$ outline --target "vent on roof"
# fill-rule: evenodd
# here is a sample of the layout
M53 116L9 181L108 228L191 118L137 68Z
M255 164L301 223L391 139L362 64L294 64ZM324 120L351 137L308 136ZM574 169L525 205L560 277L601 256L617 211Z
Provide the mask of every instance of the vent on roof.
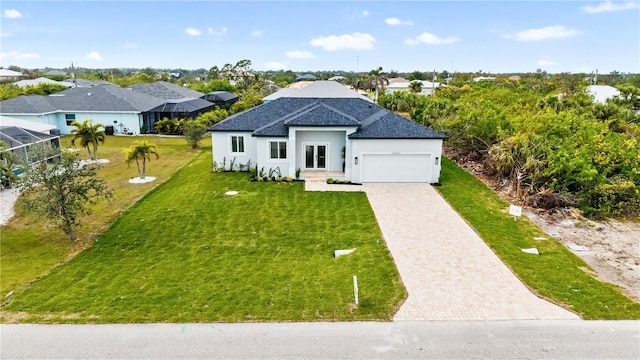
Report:
M87 93L88 96L91 96L93 94L91 93Z

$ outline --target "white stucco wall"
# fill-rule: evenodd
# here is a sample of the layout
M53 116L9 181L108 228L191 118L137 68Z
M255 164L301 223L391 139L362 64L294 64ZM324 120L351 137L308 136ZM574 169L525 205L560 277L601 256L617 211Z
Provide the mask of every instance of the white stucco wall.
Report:
M304 160L305 153L304 146L308 144L323 144L328 146L327 151L327 171L342 171L342 148L346 147L346 157L349 157L350 149L346 136L356 131L356 127L332 127L329 129L326 127L289 127L289 136L290 142L295 142L295 159L291 159L290 166L290 172L294 172L296 168L304 169ZM347 163L346 173L350 170Z
M74 114L77 121L82 122L89 119L94 123L101 123L106 126L111 124L118 133L120 129L119 123L123 123L123 128L129 129L129 132L140 133L140 128L141 114L133 112L126 113L118 112L57 112L42 115L36 114L11 114L10 116L15 118L42 123L49 124L55 126L59 129L61 134L69 134L74 127L66 125L65 114Z
M442 150L442 140L436 139L351 139L352 147L351 155L347 160L347 164L350 164L352 170L349 179L355 183L360 183L362 172L361 166L363 165L362 160L355 164L355 158L362 159L365 154L429 154L433 162L431 165L431 176L430 183L435 183L439 182L439 178L441 166Z
M256 137L256 146L258 170L264 168L265 173L269 173L270 169L274 169L279 168L281 176L286 177L290 176L294 178L296 170L290 171L290 163L293 157L292 155L294 150L288 138L280 137ZM270 141L284 142L287 142L287 159L270 159Z
M226 168L229 169L230 163L235 157L235 164L245 164L251 159L251 166L255 166L258 159L257 154L257 142L255 137L252 137L250 132L220 132L214 131L212 133L213 155L213 160L218 166L222 166L223 163L226 163ZM231 135L236 136L244 136L245 153L241 154L235 154L231 152ZM260 167L263 166L259 164Z

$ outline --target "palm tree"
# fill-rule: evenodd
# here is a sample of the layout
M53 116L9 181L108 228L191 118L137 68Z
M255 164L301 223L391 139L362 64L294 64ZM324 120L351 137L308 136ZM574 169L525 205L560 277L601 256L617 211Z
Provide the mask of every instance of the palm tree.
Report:
M377 69L373 70L368 73L369 76L368 81L371 85L375 87L375 97L374 99L377 104L378 98L379 88L386 86L384 85L389 85L389 81L386 75L383 71L382 66Z
M90 160L96 160L98 143L104 143L106 136L105 132L100 128L104 129L103 124L99 123L93 124L91 120L86 120L82 123L75 120L70 124L76 128L70 131L73 136L71 140L71 144L74 145L76 140L80 140L80 145L86 148L90 156Z
M135 142L129 149L124 149L125 154L125 162L129 165L135 161L138 169L140 179L145 179L146 166L146 162L151 160L151 155L155 155L156 159L160 158L157 152L157 146L147 140L144 140Z
M419 93L421 92L423 87L423 83L420 81L413 81L409 84L409 88L415 93Z

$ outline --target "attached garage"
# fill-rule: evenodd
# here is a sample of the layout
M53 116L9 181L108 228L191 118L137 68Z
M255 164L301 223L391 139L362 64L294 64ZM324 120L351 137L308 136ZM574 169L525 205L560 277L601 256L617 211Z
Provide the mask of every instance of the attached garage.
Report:
M431 182L431 175L433 162L430 154L401 153L376 153L370 154L362 153L361 182Z

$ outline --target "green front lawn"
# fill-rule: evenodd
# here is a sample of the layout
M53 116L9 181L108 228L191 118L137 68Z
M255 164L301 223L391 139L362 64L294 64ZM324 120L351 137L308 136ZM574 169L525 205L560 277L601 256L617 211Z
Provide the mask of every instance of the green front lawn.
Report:
M10 300L9 293L18 294L32 282L50 272L52 268L64 263L80 251L89 246L94 239L102 233L130 206L152 189L164 181L199 154L201 150L192 150L182 137L149 137L127 136L108 136L104 144L99 145L97 154L99 159L106 159L110 162L101 166L97 174L104 179L114 194L112 201L103 201L92 207L94 213L83 218L83 224L76 231L80 241L73 242L60 230L46 219L24 208L19 200L15 207L16 214L0 231L0 297L4 302ZM147 139L158 145L159 159L154 159L148 164L147 175L157 177L155 181L144 184L129 184L128 179L138 176L135 164L129 166L125 165L123 149L142 138ZM70 136L62 136L62 147L70 147ZM80 159L89 159L85 149L80 149L79 154ZM203 142L210 145L210 137Z
M11 303L4 308L6 318L22 321L67 322L183 322L252 321L389 320L406 295L397 271L379 231L373 212L364 193L305 192L302 184L249 183L247 173L211 173L211 151L204 151L192 162L125 212L91 247L14 297ZM353 275L359 276L360 306L353 306ZM336 259L332 256L334 249L356 248L356 252ZM237 196L223 195L228 190L239 191Z
M528 286L540 295L566 307L579 314L586 319L640 319L640 305L625 297L616 286L599 281L585 271L589 269L588 265L564 246L551 238L524 216L516 221L507 212L509 204L501 199L480 181L447 159L443 159L442 165L441 181L443 185L437 188L443 196L479 234L507 266ZM541 254L537 256L524 253L519 249L537 247ZM537 241L533 237L545 237L549 240Z

